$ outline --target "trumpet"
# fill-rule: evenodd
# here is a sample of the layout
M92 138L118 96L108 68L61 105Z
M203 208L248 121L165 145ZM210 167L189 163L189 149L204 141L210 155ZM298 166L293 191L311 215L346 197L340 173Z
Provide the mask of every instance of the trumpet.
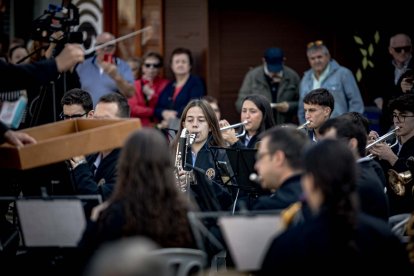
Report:
M303 124L297 127L298 130L306 128L309 123L310 125L310 121L309 120L307 121Z
M281 103L270 103L271 108L277 108L280 104Z
M236 137L240 137L244 135L245 135L246 131L244 127L248 122L246 119L244 122L243 120L243 122L231 125L221 128L220 127L220 131L223 131L235 128L241 127L241 126L243 127L243 131L240 133L236 135Z
M380 137L373 142L367 145L365 149L367 150L374 146L378 143L382 142L391 136L395 134L396 130L400 129L399 128L398 126L394 128L394 129ZM359 160L366 159L373 159L377 156L371 153L366 156L359 159ZM395 139L395 142L392 144L387 144L391 147L389 148L392 148L397 145L398 145L399 142L398 139Z
M374 146L378 143L382 142L388 138L393 135L395 135L395 132L401 127L396 126L394 129L385 134L366 146L366 150L367 150ZM395 146L398 142L398 140L391 146L391 147Z

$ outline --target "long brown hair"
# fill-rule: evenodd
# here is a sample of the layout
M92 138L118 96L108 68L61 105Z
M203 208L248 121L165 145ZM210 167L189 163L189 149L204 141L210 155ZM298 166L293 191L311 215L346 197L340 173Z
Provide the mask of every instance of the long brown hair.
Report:
M172 142L171 147L172 149L176 149L179 137L179 135L184 127L184 122L189 109L196 106L202 109L204 115L211 131L210 130L208 141L210 146L216 146L223 147L225 143L221 132L217 118L213 110L208 102L204 100L198 99L192 99L187 105L183 111L180 121L179 129L175 138Z
M109 202L122 204L124 209L126 222L123 229L123 236L145 235L164 247L184 247L192 244L192 238L187 215L189 208L189 202L176 186L173 170L173 163L168 151L168 145L163 135L157 130L150 128L143 128L131 135L122 149L118 165L118 177L115 189ZM111 217L110 212L103 212L102 219Z

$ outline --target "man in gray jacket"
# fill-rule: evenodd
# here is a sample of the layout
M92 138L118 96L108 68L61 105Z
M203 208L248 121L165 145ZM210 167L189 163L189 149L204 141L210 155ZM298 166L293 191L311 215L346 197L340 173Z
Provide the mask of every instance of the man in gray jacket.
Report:
M335 60L331 59L329 51L320 39L319 40L314 42L309 43L307 47L307 56L311 69L305 72L300 84L300 95L298 113L299 123L301 124L305 123L305 115L303 103L304 97L311 91L318 88L325 88L334 96L335 104L331 117L335 117L347 112L353 112L364 113L364 104L357 84L353 73L348 69L338 64Z
M243 99L247 96L253 94L260 94L266 97L271 102L274 109L274 116L276 124L293 123L297 123L297 119L296 115L297 111L299 94L299 87L300 77L294 70L284 65L284 54L282 49L278 48L269 48L266 51L262 59L263 64L250 70L246 75L239 91L238 98L236 102L236 107L238 112L241 112Z

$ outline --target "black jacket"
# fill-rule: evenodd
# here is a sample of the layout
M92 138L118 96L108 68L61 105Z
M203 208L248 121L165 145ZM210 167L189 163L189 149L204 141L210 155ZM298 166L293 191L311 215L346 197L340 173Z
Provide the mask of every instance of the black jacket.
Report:
M207 211L215 211L213 210L205 210L206 207L203 201L204 194L201 186L199 185L208 184L211 190L220 206L221 210L228 210L231 206L232 202L232 198L228 188L224 186L224 183L221 177L222 173L219 169L217 165L217 161L224 161L230 164L226 153L224 149L209 147L206 143L200 150L197 155L194 166L196 169L200 169L211 181L202 181L202 183L196 184L191 186L195 198L198 204L202 210ZM193 160L190 149L187 153L187 160ZM188 164L192 162L187 161Z
M56 63L54 59L47 59L31 64L16 65L10 64L0 61L0 91L8 91L12 90L25 89L29 88L33 86L39 86L45 84L49 81L55 80L59 74Z
M77 166L74 170L74 179L75 193L84 195L99 194L101 195L103 200L105 200L109 198L113 191L116 183L117 173L117 164L120 152L120 149L114 149L110 154L103 158L94 175L94 163L99 153L87 156L87 164L81 164Z
M389 217L389 205L387 196L385 192L385 179L382 171L380 170L381 176L377 175L379 164L374 160L367 160L358 163L359 169L360 169L359 176L357 180L357 187L360 200L360 205L361 211L376 217L382 219L387 222Z
M294 175L286 180L276 191L269 196L262 196L258 198L256 203L253 206L252 210L266 210L283 209L300 200L302 195L301 181L301 175Z
M387 194L389 199L390 209L390 216L403 213L411 213L414 209L414 204L413 195L411 191L410 185L406 188L406 192L404 196L397 196L393 191L388 181L387 184ZM414 136L407 141L403 144L398 154L398 159L392 167L388 162L383 160L379 161L382 167L384 172L388 179L388 170L392 169L399 173L409 170L406 164L407 159L411 156L414 156ZM393 147L392 149L396 154L399 147Z
M369 270L373 275L385 271L392 271L397 275L409 275L410 267L406 250L398 238L391 232L387 223L374 217L363 214L357 216L357 226L353 233L351 248L357 250L349 250L348 246L338 242L343 234L341 229L332 230L328 216L323 213L311 219L290 228L275 238L271 244L263 261L261 275L272 275L288 273L293 276L299 272L315 272L319 275L331 275L340 270L345 273Z

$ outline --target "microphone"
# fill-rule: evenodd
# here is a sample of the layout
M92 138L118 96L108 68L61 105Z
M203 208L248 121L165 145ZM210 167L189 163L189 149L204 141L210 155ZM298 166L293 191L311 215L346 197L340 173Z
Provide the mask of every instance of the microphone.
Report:
M249 180L258 184L261 184L261 180L260 176L259 176L255 173L251 173L249 176Z

